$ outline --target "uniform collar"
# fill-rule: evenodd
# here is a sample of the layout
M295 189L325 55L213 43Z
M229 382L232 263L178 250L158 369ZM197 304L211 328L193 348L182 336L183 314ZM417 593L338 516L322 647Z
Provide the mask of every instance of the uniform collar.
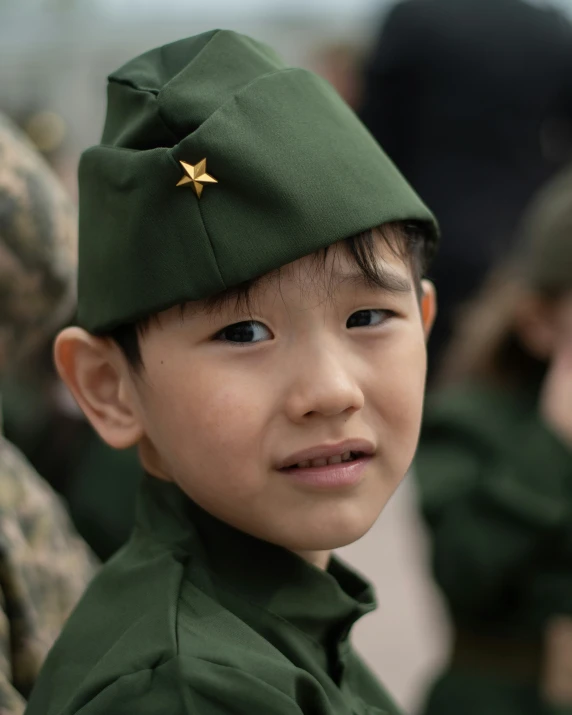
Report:
M147 475L143 481L138 505L137 526L140 531L151 532L152 538L188 555L206 571L211 582L224 592L232 593L288 622L314 640L326 646L345 641L355 620L375 609L375 597L371 585L337 558L333 556L327 571L320 570L290 551L242 532L210 515L191 500L175 485Z

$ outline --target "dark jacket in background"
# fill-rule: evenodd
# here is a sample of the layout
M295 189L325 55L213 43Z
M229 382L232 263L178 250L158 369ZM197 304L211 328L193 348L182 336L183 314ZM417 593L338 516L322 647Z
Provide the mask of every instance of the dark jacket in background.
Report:
M440 312L430 346L430 357L437 355L447 337L454 308L473 293L489 267L506 249L524 207L535 190L571 156L572 138L572 26L557 11L518 0L406 0L396 5L387 17L366 70L362 119L441 222L443 241L431 274L438 284Z

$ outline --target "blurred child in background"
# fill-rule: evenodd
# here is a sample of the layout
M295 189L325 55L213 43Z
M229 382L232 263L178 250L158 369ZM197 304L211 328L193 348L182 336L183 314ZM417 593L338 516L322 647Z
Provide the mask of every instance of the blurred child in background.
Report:
M433 540L435 576L448 602L456 632L452 661L431 692L425 712L499 715L572 714L572 170L567 170L540 193L522 221L520 240L509 264L493 272L481 296L468 311L446 358L440 388L428 402L416 466L422 506Z

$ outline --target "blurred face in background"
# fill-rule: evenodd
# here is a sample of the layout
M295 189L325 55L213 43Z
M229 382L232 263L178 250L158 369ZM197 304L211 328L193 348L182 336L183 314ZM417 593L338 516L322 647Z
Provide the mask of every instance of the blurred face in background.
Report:
M544 362L550 362L558 351L567 345L572 345L572 288L555 297L543 295L537 292L530 292L524 296L517 307L516 330L519 337L526 348L535 358Z

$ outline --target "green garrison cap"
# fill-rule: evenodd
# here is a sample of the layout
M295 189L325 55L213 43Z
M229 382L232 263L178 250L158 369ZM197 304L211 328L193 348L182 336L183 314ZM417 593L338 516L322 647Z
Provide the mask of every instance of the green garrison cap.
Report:
M79 323L94 334L190 300L203 299L261 275L361 231L395 220L426 221L431 241L438 237L433 217L356 117L328 83L308 71L286 67L271 49L249 38L229 31L214 31L157 48L134 59L109 77L108 112L101 145L84 152L79 169L80 192Z
M544 291L558 291L572 289L572 165L555 177L538 193L525 213L521 224L519 249L522 253L518 262L526 279L532 286Z

